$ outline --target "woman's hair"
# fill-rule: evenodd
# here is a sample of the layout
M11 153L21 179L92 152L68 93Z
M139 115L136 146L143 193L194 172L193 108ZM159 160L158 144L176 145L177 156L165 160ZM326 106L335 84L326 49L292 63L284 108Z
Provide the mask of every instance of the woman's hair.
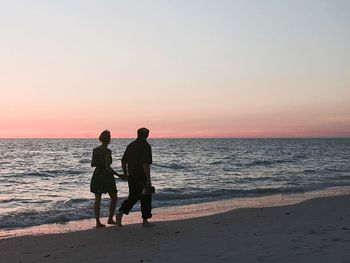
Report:
M109 130L105 130L100 134L99 139L102 143L109 143L111 139L111 135Z

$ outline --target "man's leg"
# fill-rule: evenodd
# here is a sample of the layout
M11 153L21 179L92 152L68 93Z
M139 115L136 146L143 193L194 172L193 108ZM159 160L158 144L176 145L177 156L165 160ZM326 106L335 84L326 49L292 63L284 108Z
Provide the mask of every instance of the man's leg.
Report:
M149 193L145 195L142 195L140 199L141 205L141 209L143 221L143 226L147 227L148 226L153 226L153 224L149 224L148 219L152 217L152 212L151 214L152 206L152 195L153 194Z
M140 198L141 190L138 184L132 180L130 180L128 181L129 189L129 193L128 198L124 201L119 209L119 211L117 214L116 219L116 223L118 226L122 226L122 224L121 222L123 214L129 214L130 211Z

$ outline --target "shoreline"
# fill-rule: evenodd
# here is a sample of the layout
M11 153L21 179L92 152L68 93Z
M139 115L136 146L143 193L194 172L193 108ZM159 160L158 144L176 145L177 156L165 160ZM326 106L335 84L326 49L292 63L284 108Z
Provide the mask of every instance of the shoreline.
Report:
M208 216L227 212L233 210L248 208L262 208L284 206L297 204L309 200L317 198L337 196L350 195L350 186L345 187L334 187L325 189L299 193L278 194L256 197L242 197L216 201L177 206L162 207L153 209L153 217L150 221L154 223L189 219ZM79 232L94 229L95 223L95 218L90 219L86 219L61 223L55 223L29 227L19 229L3 230L0 229L0 240L5 239L29 236L38 236L52 234L61 234ZM123 218L123 224L128 225L141 223L140 212L136 211L131 213ZM102 218L101 222L106 222L108 218ZM114 226L107 225L106 229Z
M206 262L308 262L350 262L349 252L350 236L350 192L336 192L325 197L317 197L300 202L295 202L298 198L283 198L284 205L278 205L269 207L261 200L254 200L254 208L248 207L217 213L218 210L226 210L229 206L222 202L218 208L212 206L196 209L194 214L198 215L198 210L209 215L184 219L177 219L188 210L172 213L174 220L162 221L157 222L155 227L146 228L132 222L121 227L116 226L97 229L90 229L65 233L21 236L0 240L0 263L14 262L19 263L43 262L47 263L60 262L68 263L85 262L90 263L115 262L151 262L168 263L189 262L193 263ZM275 204L276 198L271 198L266 202Z

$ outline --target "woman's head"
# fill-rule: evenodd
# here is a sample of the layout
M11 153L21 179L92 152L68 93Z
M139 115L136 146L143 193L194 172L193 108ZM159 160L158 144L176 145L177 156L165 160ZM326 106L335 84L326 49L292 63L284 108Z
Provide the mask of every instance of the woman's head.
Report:
M104 143L109 144L111 139L111 135L109 130L105 130L100 134L99 139L101 143Z

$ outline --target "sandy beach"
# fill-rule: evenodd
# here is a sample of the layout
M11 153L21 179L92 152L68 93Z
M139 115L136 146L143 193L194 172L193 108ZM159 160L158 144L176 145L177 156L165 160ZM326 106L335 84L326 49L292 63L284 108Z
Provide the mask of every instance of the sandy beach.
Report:
M350 194L346 191L341 194L337 192L326 197L315 198L302 201L305 197L299 195L286 197L278 196L224 201L183 207L174 209L168 208L159 210L154 219L156 226L151 228L143 228L139 223L138 213L133 213L122 227L113 226L100 229L91 228L92 220L71 223L70 227L80 224L82 228L71 232L67 231L67 226L58 234L33 234L0 239L0 262L136 262L350 262ZM250 208L229 209L244 204ZM45 226L46 231L51 227Z

